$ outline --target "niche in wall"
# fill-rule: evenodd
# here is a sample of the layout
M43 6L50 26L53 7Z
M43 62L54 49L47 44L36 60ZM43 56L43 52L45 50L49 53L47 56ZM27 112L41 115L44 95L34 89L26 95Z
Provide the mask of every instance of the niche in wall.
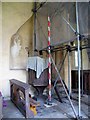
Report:
M16 33L11 36L10 47L10 64L9 62L10 66L9 64L11 70L15 69L19 70L20 69L26 69L28 56L33 56L32 55L33 43L32 44L33 40L33 17L30 18L18 29ZM29 49L26 49L27 48ZM29 55L28 54L29 52Z

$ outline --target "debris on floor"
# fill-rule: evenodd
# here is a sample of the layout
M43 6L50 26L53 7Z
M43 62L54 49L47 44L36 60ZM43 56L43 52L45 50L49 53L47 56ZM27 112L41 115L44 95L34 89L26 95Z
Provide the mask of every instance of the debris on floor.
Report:
M39 97L38 96L37 101L40 102L40 106L37 106L36 109L33 109L34 115L35 115L34 118L73 118L75 117L73 112L67 99L63 99L63 103L60 102L55 99L52 99L52 103L55 103L54 106L50 107L46 107L45 105L45 101L47 97L45 96L41 97ZM4 118L25 118L21 113L14 105L10 100L5 102L7 102L7 107L5 108L3 108L3 112ZM84 118L88 118L89 114L88 113L88 105L87 105L83 103L82 104L82 111L81 109L82 113L82 117ZM77 112L78 115L78 102L76 100L72 100L73 103Z

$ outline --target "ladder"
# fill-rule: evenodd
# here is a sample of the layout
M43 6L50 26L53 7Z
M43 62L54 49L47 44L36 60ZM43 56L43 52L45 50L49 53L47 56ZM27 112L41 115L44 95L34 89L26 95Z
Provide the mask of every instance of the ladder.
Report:
M78 119L76 111L72 102L69 95L64 83L60 75L59 70L58 70L52 57L51 55L51 59L56 71L58 76L55 81L54 84L53 89L52 89L53 91L56 86L58 79L58 77L60 81L66 94L69 101L72 109L76 118L77 119ZM63 64L62 65L63 67ZM60 97L60 99L61 99L61 98Z
M57 82L57 83L54 88L55 92L57 96L53 95L56 96L54 98L58 99L59 101L59 102L63 103L63 98L67 98L67 96L64 89L62 84L61 83L59 79ZM69 95L69 91L63 79L63 84L64 84L66 89ZM53 81L52 84L54 86L55 81ZM71 99L71 96L70 97ZM57 98L57 97L58 97L59 98Z

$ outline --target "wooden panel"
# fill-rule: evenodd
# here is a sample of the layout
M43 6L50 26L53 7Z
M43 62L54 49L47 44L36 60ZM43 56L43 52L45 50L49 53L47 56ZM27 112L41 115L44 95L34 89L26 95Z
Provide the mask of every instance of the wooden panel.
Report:
M48 84L48 68L44 70L41 74L39 78L36 78L36 72L34 70L28 69L29 77L28 83L34 86L47 86Z
M90 70L83 70L83 89L85 94L90 94ZM76 70L72 70L71 73L72 85L72 89L78 89L78 71ZM81 89L82 87L82 73L80 76L81 84ZM81 74L81 71L80 72Z
M13 79L11 80L10 81L10 88L11 96L11 100L18 108L26 118L30 118L34 117L34 115L32 111L30 109L29 92L30 90L29 84L24 83L14 79Z

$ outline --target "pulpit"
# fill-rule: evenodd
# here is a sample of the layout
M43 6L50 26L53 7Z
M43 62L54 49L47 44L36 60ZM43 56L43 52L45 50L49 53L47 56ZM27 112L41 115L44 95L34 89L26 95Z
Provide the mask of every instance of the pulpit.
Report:
M48 60L46 60L37 56L33 57L30 57L29 56L27 65L28 73L28 83L31 85L37 90L38 94L38 95L42 95L44 90L48 85Z

